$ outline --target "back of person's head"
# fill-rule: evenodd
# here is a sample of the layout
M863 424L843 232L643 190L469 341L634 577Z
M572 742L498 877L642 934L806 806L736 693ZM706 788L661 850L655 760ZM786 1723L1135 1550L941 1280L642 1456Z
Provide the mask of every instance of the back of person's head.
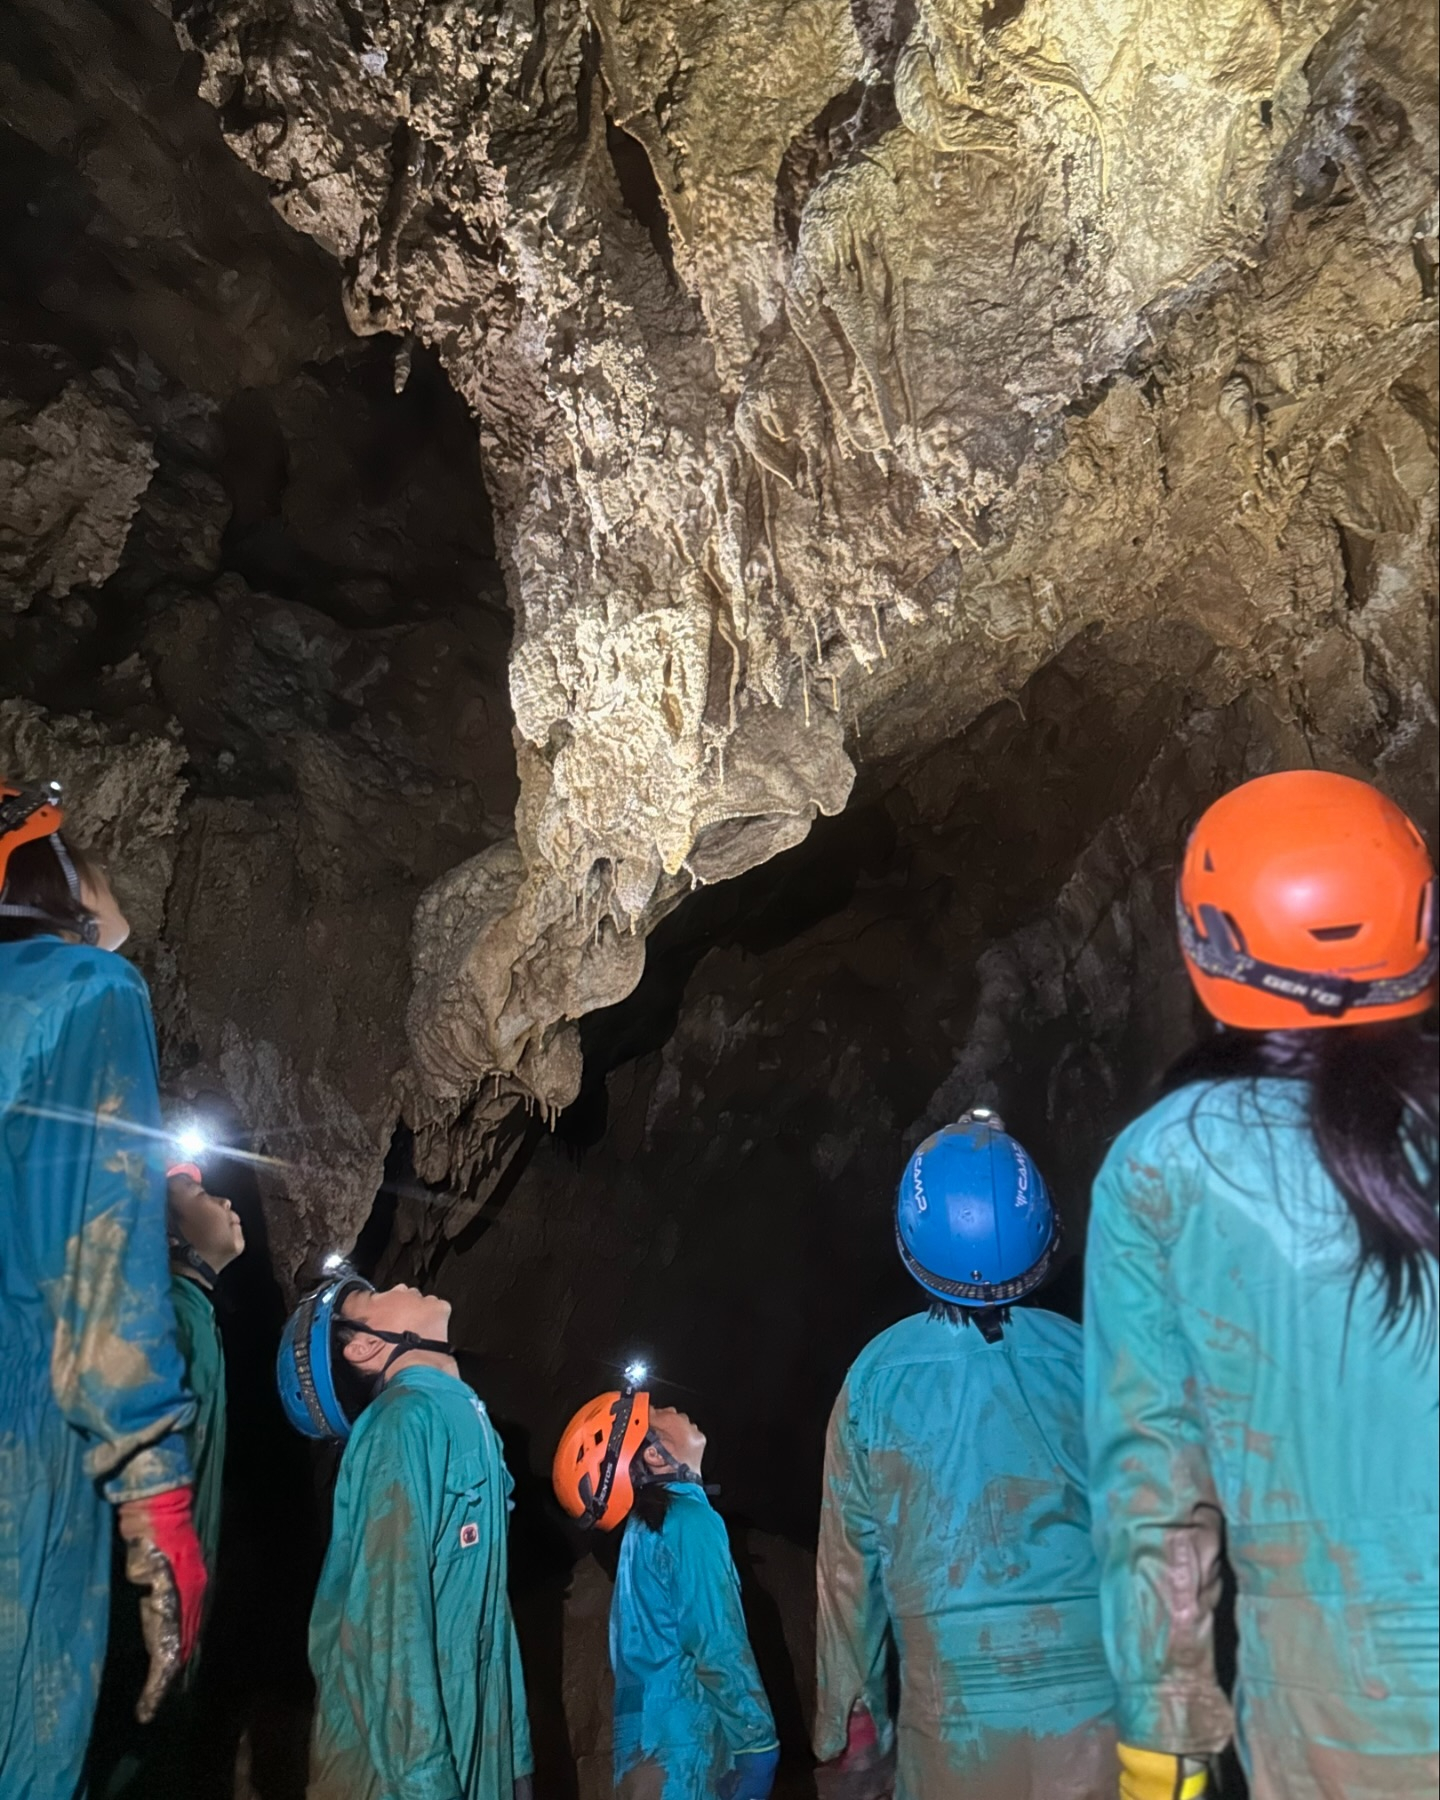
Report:
M1056 1267L1060 1238L1058 1217L1046 1183L1030 1155L993 1112L977 1107L925 1140L908 1161L897 1192L895 1222L897 1248L906 1271L929 1296L931 1315L959 1325L974 1324L991 1343L1002 1335L1012 1305L1043 1285Z
M1183 955L1198 996L1222 1027L1181 1058L1166 1079L1170 1090L1201 1080L1277 1077L1305 1083L1315 1150L1352 1216L1360 1244L1355 1281L1372 1272L1380 1281L1384 1325L1425 1324L1434 1315L1440 1232L1437 1139L1440 1135L1440 1073L1435 1036L1420 1021L1435 1004L1437 976L1435 876L1421 834L1398 806L1364 783L1314 770L1258 778L1224 796L1203 815L1190 839L1180 876L1177 911Z
M80 893L73 889L66 869L55 848L58 842L68 858L77 880L95 886L99 878L98 868L88 853L57 834L21 844L10 853L0 904L27 909L26 915L0 914L0 942L17 941L61 931L83 937L92 916Z

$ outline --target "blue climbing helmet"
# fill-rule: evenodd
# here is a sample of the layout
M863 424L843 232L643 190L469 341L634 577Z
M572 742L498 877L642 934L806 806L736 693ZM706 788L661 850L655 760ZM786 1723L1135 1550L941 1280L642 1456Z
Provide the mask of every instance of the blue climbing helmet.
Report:
M1007 1305L1038 1287L1052 1269L1060 1241L1058 1221L1048 1188L1033 1160L993 1112L977 1108L927 1139L911 1157L900 1183L896 1214L897 1243L906 1269L927 1292L942 1301L974 1309Z
M277 1356L276 1373L281 1405L290 1424L303 1435L312 1439L345 1441L349 1437L353 1423L337 1395L332 1364L332 1320L347 1295L355 1291L374 1292L373 1286L351 1270L344 1270L302 1300L285 1324Z

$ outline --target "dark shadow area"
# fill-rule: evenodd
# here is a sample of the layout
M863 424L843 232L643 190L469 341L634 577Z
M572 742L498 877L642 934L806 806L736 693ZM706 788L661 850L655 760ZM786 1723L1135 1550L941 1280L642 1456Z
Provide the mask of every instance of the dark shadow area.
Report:
M813 1669L797 1669L778 1602L757 1576L751 1543L742 1521L727 1518L731 1551L739 1577L747 1633L775 1720L781 1751L784 1791L787 1797L814 1793L813 1779L808 1779L815 1762L810 1749L808 1712L801 1699L800 1680L813 1681Z
M275 1386L275 1359L287 1307L273 1269L266 1221L253 1166L219 1151L205 1158L206 1187L230 1200L244 1223L247 1249L218 1279L215 1304L226 1356L227 1436L220 1547L212 1579L210 1613L196 1687L193 1760L183 1783L153 1800L235 1800L237 1765L245 1771L255 1800L304 1800L312 1694L306 1647L310 1603L323 1554L325 1523L317 1497L315 1459L283 1418ZM244 1148L249 1134L219 1096L204 1096L202 1108L216 1142Z
M646 233L672 285L678 286L668 215L650 158L642 143L619 125L607 114L605 120L606 145L626 209Z

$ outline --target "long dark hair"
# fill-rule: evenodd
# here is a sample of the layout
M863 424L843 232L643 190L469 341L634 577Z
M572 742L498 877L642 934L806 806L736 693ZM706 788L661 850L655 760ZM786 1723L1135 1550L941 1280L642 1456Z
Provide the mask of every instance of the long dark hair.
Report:
M644 1462L644 1445L631 1457L630 1472L634 1495L631 1516L652 1531L660 1531L673 1498L668 1483L662 1478L658 1480Z
M1303 1081L1309 1089L1309 1122L1321 1163L1347 1204L1360 1238L1356 1282L1372 1271L1382 1284L1384 1328L1429 1327L1436 1304L1436 1258L1440 1251L1440 1190L1437 1186L1437 1140L1440 1136L1440 1076L1435 1035L1411 1020L1382 1024L1261 1033L1224 1029L1200 1041L1174 1064L1164 1083L1166 1093L1197 1081L1274 1078Z
M3 891L4 902L35 907L47 915L45 919L0 917L0 942L17 941L60 931L81 932L89 915L82 902L71 892L64 869L49 836L20 845L9 857ZM94 887L98 872L96 863L84 850L62 839L77 874Z

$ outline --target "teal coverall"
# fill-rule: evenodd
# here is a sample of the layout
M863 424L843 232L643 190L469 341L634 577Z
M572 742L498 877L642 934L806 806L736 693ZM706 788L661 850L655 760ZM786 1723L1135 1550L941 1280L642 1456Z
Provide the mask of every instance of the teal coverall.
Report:
M424 1366L400 1369L361 1415L346 1446L334 1495L332 1533L312 1612L309 1657L317 1688L309 1800L513 1800L515 1781L533 1772L522 1669L507 1590L509 1504L512 1485L497 1436L473 1390L449 1372Z
M670 1501L659 1531L632 1517L622 1538L610 1616L610 1651L614 1680L614 1775L621 1800L708 1800L723 1793L738 1757L777 1746L775 1726L746 1632L738 1582L724 1525L697 1483L667 1483Z
M135 968L112 953L46 936L0 944L0 1792L6 1800L71 1800L78 1788L96 1701L110 1607L112 1504L154 1495L191 1480L183 1433L195 1410L184 1384L170 1299L156 1048L146 988Z
M1433 1331L1383 1332L1376 1282L1354 1282L1359 1237L1341 1196L1325 1174L1306 1123L1307 1089L1297 1082L1249 1080L1195 1084L1165 1098L1118 1139L1095 1184L1087 1274L1087 1424L1107 1648L1117 1684L1120 1737L1140 1747L1176 1752L1215 1752L1231 1735L1231 1711L1214 1678L1211 1638L1222 1530L1238 1588L1237 1737L1254 1800L1413 1800L1437 1790L1440 1571L1436 1340Z
M873 1339L852 1367L832 1412L828 1433L818 1558L818 1690L814 1750L823 1763L843 1753L852 1706L862 1704L875 1720L881 1750L897 1750L895 1800L1112 1800L1117 1778L1112 1722L1113 1690L1104 1655L1085 1477L1081 1333L1071 1322L1040 1309L1019 1308L993 1345L975 1327L919 1314ZM898 1658L899 1710L892 1725L888 1697L891 1656Z

